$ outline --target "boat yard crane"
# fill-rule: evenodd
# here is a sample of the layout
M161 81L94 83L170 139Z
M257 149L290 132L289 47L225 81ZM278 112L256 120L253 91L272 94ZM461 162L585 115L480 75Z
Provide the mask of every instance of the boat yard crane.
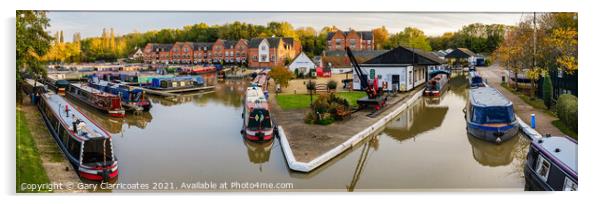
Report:
M384 96L382 89L379 89L378 84L378 77L375 76L372 84L369 83L367 75L363 72L349 47L345 47L346 52L355 71L358 75L359 79L360 79L361 89L367 93L367 96L357 100L357 103L360 107L360 109L367 107L372 107L375 112L379 110L384 107L387 100L387 96Z

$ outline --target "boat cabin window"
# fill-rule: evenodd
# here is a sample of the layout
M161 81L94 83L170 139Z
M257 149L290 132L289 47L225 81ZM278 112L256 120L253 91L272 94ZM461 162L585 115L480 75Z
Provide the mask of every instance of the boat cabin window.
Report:
M108 161L112 161L113 159L112 155L111 142L109 139L94 139L86 141L84 144L82 163L92 163Z
M269 113L267 110L261 109L255 109L249 114L248 123L247 127L253 130L269 128L271 128L271 122L270 118Z
M539 154L536 166L536 173L542 180L547 181L548 176L550 169L551 166L549 161L540 155Z
M577 188L577 184L567 177L565 177L564 185L563 190L566 191L577 191L578 187Z
M472 121L473 122L481 124L502 123L512 123L515 119L513 108L512 106L506 107L484 107L472 106L473 110L472 111L473 114Z
M71 137L69 137L68 150L70 154L74 157L79 160L80 159L81 147L81 143L73 138Z

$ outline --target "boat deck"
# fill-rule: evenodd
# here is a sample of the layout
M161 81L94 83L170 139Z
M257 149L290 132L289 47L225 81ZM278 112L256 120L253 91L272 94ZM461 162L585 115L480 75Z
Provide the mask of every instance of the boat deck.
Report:
M110 134L105 131L98 126L82 113L74 106L69 103L62 97L56 94L52 93L46 93L43 97L47 99L47 104L50 109L68 126L71 127L68 129L72 130L72 124L77 120L79 120L78 130L77 135L81 138L85 140L95 138L111 138ZM68 114L65 110L66 105L69 109Z

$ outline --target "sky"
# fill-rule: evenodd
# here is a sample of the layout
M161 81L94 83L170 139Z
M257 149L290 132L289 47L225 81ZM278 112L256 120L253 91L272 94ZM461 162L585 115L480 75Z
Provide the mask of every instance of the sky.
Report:
M231 23L235 21L265 25L271 21L286 21L292 24L295 28L309 26L313 27L318 31L325 26L333 25L340 29L345 30L352 28L356 30L370 30L384 25L391 34L401 31L406 27L416 27L424 31L426 35L433 36L440 35L446 32L458 31L462 26L474 23L516 25L524 15L520 13L431 13L427 12L411 13L327 13L292 12L287 13L269 12L147 12L133 11L113 12L105 11L101 12L95 11L49 11L50 25L49 32L54 33L63 29L65 41L71 41L74 32L80 32L83 38L92 37L101 35L103 28L114 28L116 35L121 35L136 31L141 32L166 28L181 28L186 25L190 25L203 22L209 25Z

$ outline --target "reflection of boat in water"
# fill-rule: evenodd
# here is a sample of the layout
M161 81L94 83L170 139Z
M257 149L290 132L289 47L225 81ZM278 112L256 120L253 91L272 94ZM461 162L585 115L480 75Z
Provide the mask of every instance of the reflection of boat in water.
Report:
M109 117L94 112L81 106L80 104L75 101L74 105L79 106L81 111L87 114L87 116L96 122L110 133L113 134L121 133L124 125L128 125L128 127L134 126L143 129L151 122L153 118L150 112L143 112L139 114L131 114L123 118L119 118Z
M248 158L249 156L249 161L255 164L261 164L266 162L269 161L270 156L273 143L273 140L268 141L263 143L258 143L252 142L248 140L244 140L244 143L247 148Z
M488 166L492 167L508 165L513 161L513 157L512 153L516 145L519 140L519 137L515 137L501 144L495 144L481 140L469 135L467 135L468 140L472 147L472 151L474 159L479 163L484 166Z
M398 116L398 118L387 125L384 131L386 133L395 139L402 141L413 137L423 132L440 127L449 108L440 106L427 106L425 100L419 101L412 105Z

